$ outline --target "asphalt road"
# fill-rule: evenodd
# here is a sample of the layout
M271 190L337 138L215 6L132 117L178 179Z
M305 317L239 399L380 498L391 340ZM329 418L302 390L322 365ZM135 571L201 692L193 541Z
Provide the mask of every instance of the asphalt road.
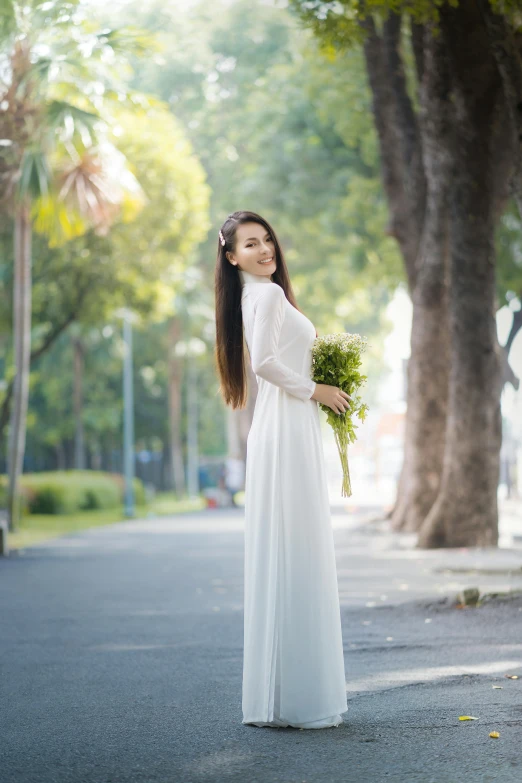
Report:
M0 560L0 782L5 783L339 783L459 783L516 782L522 781L522 600L516 597L465 610L451 608L440 600L462 586L479 584L482 589L511 589L522 585L522 551L419 553L372 527L354 529L356 519L340 514L334 518L349 708L340 727L317 731L244 726L241 721L243 546L242 512L216 510L169 520L124 523L54 540ZM460 714L478 717L476 721L459 722ZM501 732L498 740L488 737L493 730Z

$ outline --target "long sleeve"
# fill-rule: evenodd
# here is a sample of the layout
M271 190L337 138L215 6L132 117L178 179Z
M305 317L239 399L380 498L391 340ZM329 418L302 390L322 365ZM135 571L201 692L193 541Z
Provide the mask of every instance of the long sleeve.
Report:
M298 373L280 361L278 357L278 341L284 318L285 296L283 289L278 284L266 285L256 304L254 317L251 358L252 368L255 374L295 396L304 400L310 399L315 392L316 384L312 379Z

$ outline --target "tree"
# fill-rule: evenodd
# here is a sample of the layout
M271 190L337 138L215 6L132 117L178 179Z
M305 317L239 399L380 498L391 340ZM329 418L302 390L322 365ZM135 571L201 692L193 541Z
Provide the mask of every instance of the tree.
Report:
M123 170L115 171L111 161L117 150L100 145L101 137L94 124L100 119L93 101L79 90L81 80L71 80L72 75L85 74L85 44L89 45L98 78L103 57L114 44L109 34L93 35L68 13L75 4L57 0L53 3L21 5L14 0L3 5L0 23L4 83L0 87L0 105L5 106L2 139L3 158L0 168L4 207L12 214L14 227L14 251L13 326L15 374L12 395L13 402L8 453L9 478L8 491L8 516L11 529L16 528L18 517L18 487L25 449L31 337L31 311L32 225L34 219L39 230L47 230L54 242L80 234L89 225L105 233L124 200L125 188L118 183ZM127 171L127 182L132 184L135 196L139 191L138 184Z
M359 1L301 3L294 0L293 4L305 24L312 26L330 53L362 40L373 98L374 118L379 137L383 180L390 211L390 233L396 237L406 265L414 309L409 380L406 452L394 519L396 526L420 529L419 546L454 546L464 544L494 544L497 540L497 511L496 494L500 440L500 365L494 318L495 268L493 231L507 200L514 159L514 127L509 123L506 97L480 9L470 0L443 4Z
M107 341L100 335L106 330L119 334L120 325L114 321L114 311L125 305L139 316L140 324L136 331L136 433L139 438L153 437L167 439L163 386L165 381L161 366L175 346L168 343L163 323L176 316L173 295L183 290L195 263L195 248L207 234L209 188L205 181L205 174L182 127L161 102L142 96L138 108L114 110L112 132L127 162L143 189L145 201L140 212L129 222L117 218L107 234L102 236L91 230L56 247L49 247L45 237L36 234L33 297L34 336L31 355L33 420L31 448L42 451L46 444L63 457L70 434L72 411L56 414L54 369L60 361L67 395L74 376L77 401L76 431L83 422L85 449L92 454L109 450L109 441L118 441L121 358L116 356L115 361L101 348ZM74 337L85 347L83 382L80 388L77 374L73 376L69 340L59 339L72 325ZM12 383L9 383L0 406L0 442L12 399ZM0 334L9 328L11 313L9 308L0 314ZM8 271L12 268L12 258L7 256L4 277L9 291ZM145 343L143 379L138 348ZM149 387L143 380L152 375L158 379ZM65 350L68 356L65 366L58 358ZM182 428L180 419L176 424L178 434Z

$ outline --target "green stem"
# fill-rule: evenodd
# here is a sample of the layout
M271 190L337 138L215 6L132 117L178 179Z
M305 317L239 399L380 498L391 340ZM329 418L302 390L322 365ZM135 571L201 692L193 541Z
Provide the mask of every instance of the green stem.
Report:
M343 475L341 493L343 497L350 497L352 494L351 484L349 470L347 449L349 441L348 438L348 434L345 427L341 424L337 427L333 426L335 439L337 446L341 462Z

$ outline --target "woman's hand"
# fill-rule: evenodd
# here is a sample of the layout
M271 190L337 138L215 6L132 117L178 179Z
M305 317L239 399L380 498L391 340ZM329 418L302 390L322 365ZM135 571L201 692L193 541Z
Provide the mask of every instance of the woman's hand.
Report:
M315 391L311 398L331 408L337 414L343 413L350 407L349 402L352 398L346 392L335 386L317 383Z

